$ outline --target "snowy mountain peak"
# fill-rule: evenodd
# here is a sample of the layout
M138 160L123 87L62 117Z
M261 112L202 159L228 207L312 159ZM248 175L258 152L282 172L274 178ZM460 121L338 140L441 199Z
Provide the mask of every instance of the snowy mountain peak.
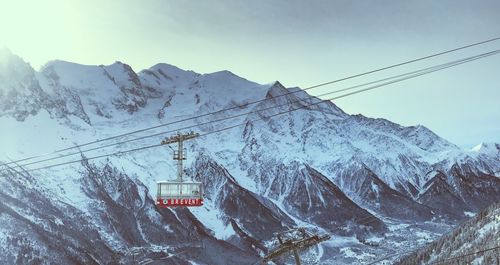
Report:
M36 115L43 106L47 105L47 95L42 91L36 78L34 69L20 57L11 53L8 49L4 48L0 53L0 103L1 109L0 116L9 116L14 118L19 121L23 121L30 115Z
M490 155L494 157L496 156L496 157L500 156L500 144L496 143L480 143L480 144L472 148L471 150L478 153L481 153Z
M5 48L0 48L0 85L5 89L8 84L7 82L15 83L19 83L24 82L31 78L35 70L26 62L20 57L12 53L9 49Z
M404 129L403 135L409 140L420 148L427 151L436 151L444 149L454 149L458 150L459 148L455 145L440 137L426 127L421 125L411 126Z
M275 81L269 88L268 92L267 93L266 98L272 98L286 94L290 92L278 81Z
M219 71L214 72L205 74L207 75L216 76L223 78L235 78L233 77L239 78L243 78L239 76L228 70L221 70Z
M257 83L248 80L233 73L229 71L223 70L225 71L221 71L205 74L203 74L199 79L200 82L206 83L206 87L211 87L216 89L214 90L223 89L230 89L234 91L241 90L241 89L246 90L250 90L257 87L261 87L261 85Z
M68 61L64 60L56 59L57 60L52 60L48 62L41 67L41 71L46 68L50 67L61 71L66 71L66 73L70 73L72 71L86 70L99 68L98 67L100 66L94 65L87 65Z
M387 120L347 114L330 101L318 98L297 87L288 88L279 82L263 85L247 80L228 71L200 74L165 64L158 64L137 73L124 62L95 66L59 61L48 62L38 73L20 58L8 53L0 73L0 127L9 132L2 135L0 145L15 159L98 139L192 117L196 119L142 134L176 131L185 126L205 135L186 144L189 154L186 169L190 176L205 183L206 203L198 209L156 209L153 199L156 181L175 175L175 167L168 149L145 149L86 163L69 165L36 172L35 184L59 196L62 204L74 205L74 212L88 212L90 216L83 218L97 228L93 239L108 246L110 252L118 253L122 245L139 247L155 245L169 247L191 238L190 231L199 231L198 237L209 237L210 231L228 247L255 256L264 252L272 234L296 225L315 227L323 231L351 237L358 249L366 249L361 240L367 236L390 232L401 221L452 221L465 218L464 211L475 212L488 203L500 200L500 161L498 144L482 144L473 151L463 151L423 126L403 126ZM158 139L144 138L140 141L85 153L90 157L158 143ZM22 182L18 189L28 193L10 194L10 189L0 189L0 195L8 191L10 197L53 198L43 190L26 189ZM324 258L341 255L336 244L324 244ZM60 214L60 222L81 228L80 219ZM19 214L26 220L35 214L30 212L39 208L27 207L31 210ZM41 126L45 129L44 145L39 144ZM13 221L0 219L0 230ZM13 203L7 207L18 210ZM32 224L37 229L44 225Z
M0 48L0 56L3 56L7 54L12 54L12 53L8 47L4 46L3 46L1 47Z
M0 47L0 62L2 65L4 64L13 57L15 56L11 51L11 50L6 47Z
M173 65L168 64L164 63L160 63L153 66L148 69L143 70L138 74L141 76L148 75L152 76L157 80L169 81L173 81L177 79L191 79L199 74L194 72L181 69Z

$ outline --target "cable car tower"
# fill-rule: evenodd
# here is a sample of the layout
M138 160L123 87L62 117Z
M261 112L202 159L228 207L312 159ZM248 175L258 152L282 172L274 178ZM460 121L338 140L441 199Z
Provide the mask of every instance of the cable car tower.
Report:
M203 205L203 188L201 182L191 181L185 181L183 178L183 160L186 160L186 150L183 146L184 141L198 137L200 134L192 132L185 134L177 133L177 135L165 138L161 143L162 145L166 145L174 143L178 143L177 151L174 150L173 159L177 161L177 178L173 181L161 181L157 182L157 195L156 206L161 207L188 206L199 206Z
M282 232L276 234L280 245L272 250L262 259L261 264L268 264L268 262L278 259L288 253L292 252L294 256L296 265L301 265L301 262L299 254L299 250L302 250L311 247L329 239L330 239L330 235L325 234L325 235L312 234L306 230L306 228L301 227Z

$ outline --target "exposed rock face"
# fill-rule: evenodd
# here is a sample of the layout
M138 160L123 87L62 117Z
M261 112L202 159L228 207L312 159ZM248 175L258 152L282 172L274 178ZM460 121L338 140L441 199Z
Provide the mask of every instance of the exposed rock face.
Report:
M73 264L79 263L84 264L96 264L117 262L120 258L114 255L115 251L108 246L100 235L97 227L92 224L84 213L77 209L66 204L39 186L34 178L25 174L14 174L4 173L1 178L2 186L0 193L1 200L0 205L0 226L3 244L0 248L0 261L4 264L37 264L50 263Z
M387 216L395 218L410 220L417 220L421 221L430 220L433 216L432 207L414 201L398 191L391 188L377 177L378 176L361 163L354 162L339 174L336 179L353 198L357 203L370 209L375 209Z
M132 114L145 106L149 98L159 97L159 92L152 88L144 89L138 75L128 65L118 62L108 66L84 66L61 61L54 61L46 64L38 73L19 57L6 50L0 52L0 102L2 102L2 110L1 115L7 115L22 121L30 115L36 115L42 108L58 119L65 120L74 116L89 124L94 115L108 119L112 118L114 110L123 111Z
M195 179L203 181L205 190L206 198L213 207L217 209L223 214L222 221L225 226L231 226L235 233L227 240L242 248L257 253L266 253L268 250L264 242L271 240L275 231L282 231L288 228L296 225L293 220L266 198L247 190L239 185L224 167L221 166L207 155L202 153L196 160L194 167Z
M48 96L41 88L36 77L36 73L30 65L17 56L12 54L7 49L1 49L0 54L0 115L5 116L10 116L14 118L18 121L24 121L30 115L36 115L42 108L46 108L50 103Z
M466 211L472 211L471 207L468 207L465 201L456 194L453 187L448 183L446 179L446 175L442 172L438 171L435 175L424 187L427 190L419 196L419 201L424 204L439 210L439 212L452 215L452 216L458 213ZM459 213L459 218L463 217Z
M215 239L203 225L186 209L159 209L155 207L154 202L148 195L148 190L144 185L135 183L130 177L108 164L101 168L84 162L84 170L80 179L83 191L88 197L87 206L84 212L68 205L46 190L39 188L37 180L26 174L2 174L2 187L6 189L0 192L1 201L0 227L5 237L1 239L5 243L0 249L0 262L7 264L53 263L64 264L133 264L147 260L160 260L174 264L190 264L189 261L211 264L253 264L257 259L256 255L243 251L228 243ZM24 201L18 198L31 198Z

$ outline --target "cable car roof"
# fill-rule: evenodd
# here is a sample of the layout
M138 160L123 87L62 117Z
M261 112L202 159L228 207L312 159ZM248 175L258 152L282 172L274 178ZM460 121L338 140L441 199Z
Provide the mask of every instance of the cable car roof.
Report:
M157 181L157 184L199 184L202 182L192 181L181 181L183 182L177 181Z

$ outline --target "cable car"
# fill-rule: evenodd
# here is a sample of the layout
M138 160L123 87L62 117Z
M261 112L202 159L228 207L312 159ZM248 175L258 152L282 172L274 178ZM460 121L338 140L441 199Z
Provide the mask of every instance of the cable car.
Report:
M203 187L201 182L189 181L157 181L157 199L156 204L160 207L187 206L199 206L203 205Z
M199 206L203 205L203 189L202 182L192 181L183 181L183 160L186 160L186 151L183 147L183 141L197 137L198 133L191 132L187 134L182 134L178 133L177 135L164 139L160 144L167 144L178 143L178 150L174 152L173 159L178 161L177 166L177 179L173 181L157 181L157 190L156 205L159 207L192 206Z

